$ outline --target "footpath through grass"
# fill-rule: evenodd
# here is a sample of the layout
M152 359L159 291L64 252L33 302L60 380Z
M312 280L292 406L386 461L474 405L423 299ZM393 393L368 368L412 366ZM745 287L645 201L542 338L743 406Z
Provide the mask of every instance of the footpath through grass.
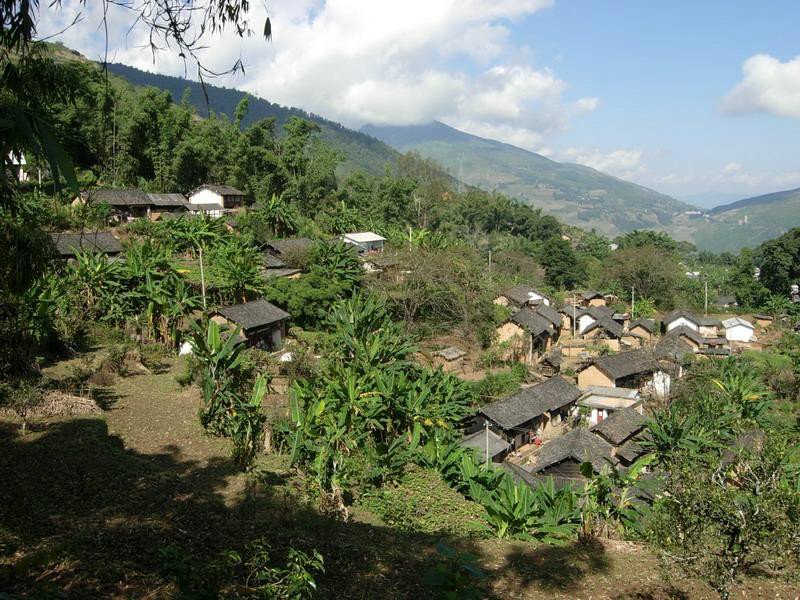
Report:
M173 378L181 367L171 360L163 372L120 379L103 391L103 416L56 419L37 423L31 432L22 435L16 422L0 421L0 590L25 598L181 598L181 591L166 571L159 551L175 543L201 564L227 548L240 549L250 541L264 536L279 555L291 546L305 550L318 549L324 556L326 573L317 580L321 598L429 598L421 580L442 534L427 526L424 534L384 523L365 508L356 508L354 522L341 523L319 514L302 494L302 482L290 473L284 456L264 455L254 473L244 474L233 468L227 441L204 436L196 415L200 401L197 390L181 388ZM661 581L654 559L635 544L619 543L549 547L450 534L448 543L478 556L481 568L488 574L487 598L703 598L714 596L699 584L679 582L675 589ZM797 598L797 591L765 579L753 579L733 596L739 598ZM427 523L435 523L435 514L417 517ZM448 511L439 501L436 510Z

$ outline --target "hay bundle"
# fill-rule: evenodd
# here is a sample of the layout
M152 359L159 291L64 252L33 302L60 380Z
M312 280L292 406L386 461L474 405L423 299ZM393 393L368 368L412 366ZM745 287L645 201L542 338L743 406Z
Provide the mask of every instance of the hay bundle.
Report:
M101 414L102 410L92 398L83 397L58 391L51 391L44 394L42 403L34 408L33 413L37 416L43 417L62 416L73 416L91 414Z

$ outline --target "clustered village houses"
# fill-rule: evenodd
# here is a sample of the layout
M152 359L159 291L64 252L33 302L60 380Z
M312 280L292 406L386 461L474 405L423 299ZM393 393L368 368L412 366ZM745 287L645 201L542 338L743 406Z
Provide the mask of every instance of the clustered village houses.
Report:
M524 363L537 383L524 385L518 393L481 407L464 424L463 446L473 448L479 459L509 470L516 479L535 485L544 477L553 477L558 485L582 485L581 463L588 461L598 469L609 462L625 469L641 455L648 403L664 400L690 360L729 355L744 348L759 349L758 337L769 329L772 318L754 314L752 322L728 311L735 306L735 298L720 296L711 306L721 317L677 309L657 319L636 317L618 297L591 289L567 295L560 307L542 291L521 283L503 292L493 301L507 310L508 318L496 327L493 343L507 361ZM233 232L237 212L257 208L245 193L230 186L207 184L188 194L151 194L137 189L97 190L80 194L72 203L98 202L108 204L112 221L120 224L142 219L222 218ZM238 332L245 343L272 351L281 351L292 316L280 307L261 299L215 309L211 319ZM385 238L373 232L349 232L337 238L357 251L369 276L400 276L414 265L401 265L384 251ZM55 251L64 260L73 259L78 251L89 250L117 258L123 247L111 231L52 234ZM307 238L273 239L263 245L263 277L302 277L302 270L293 266L289 258L298 252L307 252L315 242ZM465 371L470 360L468 352L453 345L433 350L422 358L457 375Z

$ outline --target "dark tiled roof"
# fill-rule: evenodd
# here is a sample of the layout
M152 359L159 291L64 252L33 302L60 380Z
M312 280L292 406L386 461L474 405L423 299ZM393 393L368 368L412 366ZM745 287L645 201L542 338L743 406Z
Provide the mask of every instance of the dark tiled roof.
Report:
M267 269L278 268L282 268L286 267L286 263L284 263L281 259L270 253L264 253L263 258L264 265Z
M216 311L231 322L241 327L245 331L284 320L290 318L289 314L264 299L220 308Z
M592 432L600 435L615 446L619 446L627 440L640 432L645 428L646 418L630 408L625 408L615 411L606 419L598 423L591 428Z
M195 189L192 193L193 194L203 190L208 190L223 196L246 196L246 193L231 186L227 185L204 184Z
M604 317L596 320L584 329L583 334L587 333L595 329L599 328L603 329L606 333L611 334L613 337L618 338L622 337L624 330L623 325L613 320Z
M654 349L654 355L657 360L666 360L674 362L683 362L686 356L693 353L692 348L684 341L677 336L665 336L657 343Z
M586 308L584 314L588 314L594 318L597 319L607 318L610 319L613 317L613 311L609 307L605 306L591 306Z
M560 327L562 320L560 313L551 307L547 305L542 302L537 305L535 309L536 313L547 320L555 327Z
M617 354L600 357L595 359L593 364L613 379L617 379L641 373L646 373L656 370L657 366L648 354L641 349Z
M542 383L529 387L510 397L491 404L482 408L480 412L504 429L515 427L524 423L547 412L563 407L577 400L581 393L577 387L562 377L555 376Z
M560 348L556 347L547 354L542 358L540 362L546 363L554 367L560 367L562 363L563 358L562 353Z
M639 442L634 439L630 439L624 443L616 451L616 456L622 457L626 461L629 463L633 462L641 456L642 456L648 452L641 446Z
M650 333L654 333L656 329L655 319L648 319L640 318L633 321L629 324L628 329L630 330L638 326L643 328Z
M586 292L582 294L582 298L587 301L598 298L605 298L604 295L597 291L592 290Z
M466 437L459 443L462 447L474 449L482 461L485 457L487 436L485 430L480 430ZM490 459L495 456L509 450L510 444L491 430L488 430L488 450Z
M681 325L670 330L666 333L666 337L677 337L684 336L699 345L704 345L706 342L705 338L697 331L685 325Z
M542 445L535 455L535 460L530 469L533 474L546 468L559 463L567 459L573 459L579 462L590 462L595 470L600 470L611 458L612 446L598 436L583 428L577 428Z
M151 205L157 207L185 207L187 203L187 199L182 194L174 193L164 193L162 194L148 193L147 197Z
M308 251L313 247L315 243L313 240L306 238L290 238L286 239L272 240L266 243L267 247L278 253L279 255L287 252L300 251Z
M736 297L732 295L719 295L714 302L714 306L724 306L735 305L737 304Z
M78 251L90 251L108 254L117 254L122 251L122 247L119 241L109 232L103 232L67 233L51 233L50 237L58 254L62 257L74 257Z
M526 307L513 314L510 320L535 336L541 335L543 333L547 332L552 334L552 324L542 316L535 312L535 310L529 307Z
M721 327L721 322L718 318L704 316L698 319L698 325L706 327Z
M704 355L721 356L730 356L731 352L730 348L716 347L710 348L700 348L699 353Z
M528 303L531 299L528 293L535 293L541 296L545 296L529 286L524 284L520 284L502 293L502 295L517 304L522 305Z
M82 196L92 202L96 202L105 203L115 207L126 206L146 206L151 204L147 194L136 188L130 188L126 189L102 189L90 190L82 193Z

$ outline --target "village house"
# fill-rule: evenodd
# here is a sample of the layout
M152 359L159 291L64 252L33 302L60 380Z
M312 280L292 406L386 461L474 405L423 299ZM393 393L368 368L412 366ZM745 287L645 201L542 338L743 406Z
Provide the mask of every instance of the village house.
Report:
M662 324L666 333L677 327L684 326L699 332L700 324L698 318L690 312L683 309L676 309L666 315L662 320Z
M606 419L615 412L624 409L631 409L643 415L643 400L638 390L616 387L594 386L588 386L577 402L577 406L584 409L587 421L592 425L596 425L597 423Z
M622 353L599 357L581 370L578 374L578 385L580 389L585 390L591 386L620 387L633 389L660 397L668 395L671 377L647 351L640 349Z
M712 306L716 309L723 309L733 307L737 307L738 303L735 296L731 295L720 295L713 301Z
M640 318L628 323L627 332L638 336L647 341L651 341L656 332L656 325L655 320Z
M541 354L550 350L554 341L558 338L559 332L558 326L561 321L561 316L547 305L541 304L534 307L526 307L517 311L505 322L498 327L495 332L495 338L498 343L510 343L509 360L522 360L530 364L536 361Z
M98 204L107 204L110 208L112 218L120 222L127 222L141 218L148 218L155 220L168 213L182 214L186 212L188 207L186 198L180 194L163 194L147 193L134 187L125 189L98 189L81 192L72 202L72 206L79 206L87 203Z
M498 305L520 308L537 304L542 303L549 306L551 301L543 294L524 284L520 284L505 291L493 301Z
M236 209L246 205L248 198L248 194L233 187L228 185L222 185L204 184L192 191L189 195L189 204L193 205L189 209L196 209L210 212L203 207L216 207L216 211L220 213L212 216L219 216L226 211Z
M263 254L263 268L262 272L265 278L279 278L298 279L301 275L301 269L288 267L286 263L276 256L267 252Z
M114 257L120 254L123 249L121 243L108 230L99 232L67 233L53 233L49 234L56 254L59 258L67 260L74 259L77 253L88 251Z
M476 425L483 428L487 422L490 429L509 442L512 450L516 450L540 436L549 428L560 424L564 418L569 416L575 403L581 394L580 390L572 383L560 376L555 376L542 383L527 388L510 397L480 408Z
M240 328L242 337L249 346L253 346L268 350L276 350L280 348L286 335L286 322L290 318L289 314L265 300L261 299L250 302L223 307L216 310L212 317L214 322L232 329Z
M583 337L587 340L604 343L613 351L619 351L621 339L624 333L624 326L608 317L601 317L588 325L583 331Z
M511 446L507 441L490 429L482 429L464 437L460 443L461 447L473 449L476 460L482 463L487 461L487 454L489 461L496 463L502 463L508 454Z
M755 340L755 326L745 319L738 317L734 317L721 321L725 331L725 336L728 341L748 343Z
M557 486L571 485L579 487L586 481L580 469L582 463L589 462L594 470L599 472L604 466L612 462L612 445L599 436L583 427L578 427L542 445L531 457L531 463L523 466L524 470L541 480L552 476Z
M593 307L606 306L606 299L604 295L597 291L587 291L581 295L581 301L583 305L589 307Z
M24 182L29 181L29 175L27 167L27 162L24 154L12 151L8 153L8 158L5 163L6 171L15 179L19 182Z
M670 330L664 337L678 337L691 348L694 353L705 354L709 349L721 348L727 346L727 341L725 338L713 337L704 337L700 332L683 325L681 325Z
M623 466L628 467L646 452L639 443L646 426L646 419L641 412L627 407L614 412L611 416L592 427L590 431L600 437L612 447L611 454L612 458Z
M356 247L359 253L373 253L382 252L385 244L386 238L372 232L358 232L356 233L346 233L340 237L341 240Z

